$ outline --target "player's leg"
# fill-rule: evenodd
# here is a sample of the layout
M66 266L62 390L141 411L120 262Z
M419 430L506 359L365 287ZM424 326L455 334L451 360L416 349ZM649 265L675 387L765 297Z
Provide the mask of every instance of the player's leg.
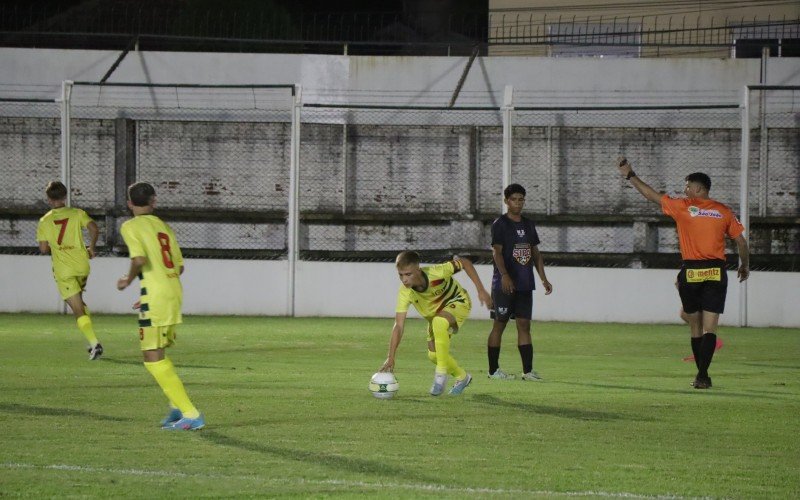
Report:
M689 283L686 279L686 269L682 269L678 275L678 290L682 305L683 317L690 328L690 342L696 365L698 372L692 384L693 386L697 385L700 377L700 365L701 353L700 348L702 341L701 289L698 283Z
M518 348L522 364L523 372L522 379L530 381L538 381L542 379L533 369L533 352L531 332L532 308L532 292L517 292L515 295L515 303L514 307L518 337Z
M494 307L491 313L493 320L493 324L487 342L488 374L489 378L505 380L514 378L514 376L506 373L499 368L499 360L502 342L502 336L513 311L512 309L509 295L503 293L500 289L492 290L492 296Z
M447 306L447 312L439 312L448 320L449 326L449 334L455 335L469 316L471 308L471 303L468 301L452 303ZM448 350L448 363L447 365L448 373L455 378L455 382L448 394L459 395L471 384L472 377L465 369L461 367L457 361Z
M59 280L59 289L65 301L70 308L76 320L77 326L86 339L89 345L89 359L94 360L99 358L103 351L95 333L92 321L82 297L82 293L86 282L86 277L74 277L63 280Z
M436 396L442 394L446 385L449 361L450 331L450 323L447 318L440 316L435 316L430 323L430 328L433 335L434 350L436 357L436 364L434 380L430 390L430 394Z
M433 335L431 330L430 335L430 339L428 342L428 348L427 355L429 360L435 365L437 364L437 358L435 348L435 344L433 340Z
M171 404L172 409L178 409L181 415L177 421L169 421L178 415L171 411L169 416L165 420L165 428L171 428L186 419L197 422L197 426L192 428L201 428L204 424L199 422L202 418L201 414L192 403L170 359L166 356L165 349L174 342L175 327L170 327L154 327L140 328L140 337L145 367L151 374L159 385Z
M708 371L716 348L719 317L724 311L727 288L727 274L724 268L724 263L720 261L719 270L720 281L706 281L701 283L700 298L702 312L701 319L702 336L700 347L700 363L698 376L701 380L701 385L695 384L695 388L707 388L713 386Z
M692 352L695 360L696 367L699 374L700 368L700 348L702 341L702 313L698 311L691 314L686 313L682 308L681 310L681 316L690 328L690 339Z
M695 384L695 388L704 388L703 385L711 388L712 384L708 371L712 361L717 341L717 337L716 332L718 328L719 317L719 313L704 310L701 314L702 332L702 336L700 339L699 353L698 364L698 378L702 380L701 386Z

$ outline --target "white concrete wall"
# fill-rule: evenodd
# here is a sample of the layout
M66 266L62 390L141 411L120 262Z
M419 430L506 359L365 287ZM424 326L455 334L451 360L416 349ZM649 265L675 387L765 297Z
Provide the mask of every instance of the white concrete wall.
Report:
M534 301L534 319L552 321L651 323L677 323L680 302L673 283L678 270L646 270L552 267L546 271L555 291L549 297L537 289ZM287 288L288 265L286 261L244 261L187 259L184 277L184 312L188 314L285 315L289 306ZM345 263L299 262L297 271L295 311L297 316L393 317L397 289L401 286L391 263ZM61 312L62 305L51 276L49 257L0 255L0 312ZM749 326L800 327L800 273L754 272L748 282ZM135 285L122 293L115 289L116 279L127 270L128 262L126 258L99 258L92 261L92 271L85 299L95 313L127 313L137 298L138 289ZM723 325L737 325L739 320L739 289L734 272L729 272L730 281ZM477 303L477 293L466 275L460 273L457 278L468 290L475 301L472 318L488 318L488 312ZM488 289L491 277L491 266L479 265L477 270Z
M310 102L335 100L340 91L357 91L355 99L392 104L447 105L466 63L467 57L412 57L160 52L132 52L126 56L109 80L113 82L234 84L303 84L305 99ZM572 93L569 103L597 105L630 100L630 92L638 93L642 101L660 101L671 93L679 93L682 104L688 104L685 92L697 92L695 102L737 101L743 85L759 83L760 61L751 59L613 59L518 57L482 57L477 59L464 83L457 105L500 105L503 88L507 85L515 86L517 106L552 100L554 95ZM4 96L54 98L59 95L61 80L99 81L120 53L107 51L2 48L0 54L0 90ZM767 83L787 85L800 83L800 62L795 58L775 58L769 61ZM485 92L493 93L494 103L485 101Z

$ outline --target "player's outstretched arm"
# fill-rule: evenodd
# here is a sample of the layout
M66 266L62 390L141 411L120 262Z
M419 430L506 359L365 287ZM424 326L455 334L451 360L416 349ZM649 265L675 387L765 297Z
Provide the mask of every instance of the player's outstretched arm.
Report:
M643 181L634 173L631 165L625 157L619 157L617 166L620 172L647 200L660 205L663 194L656 191L646 183Z
M384 372L388 371L393 373L395 362L395 356L404 332L404 324L407 314L406 312L396 312L395 321L392 330L387 358L379 371Z
M464 270L475 286L477 290L480 303L491 309L492 303L491 295L487 292L473 264L469 259L461 257L456 257L462 264Z
M748 279L750 273L749 268L749 249L747 241L743 235L740 235L734 240L737 246L738 253L740 260L740 265L737 271L740 283Z

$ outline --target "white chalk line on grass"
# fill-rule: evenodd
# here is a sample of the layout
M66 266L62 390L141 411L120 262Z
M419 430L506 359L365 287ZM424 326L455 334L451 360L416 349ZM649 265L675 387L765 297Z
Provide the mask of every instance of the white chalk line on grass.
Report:
M296 485L340 486L350 488L384 489L391 488L425 492L460 493L482 495L532 495L574 497L596 497L642 499L682 499L687 498L677 495L646 495L624 492L586 491L559 491L492 488L477 488L430 484L410 483L373 482L331 479L319 480L300 478L294 479L239 475L235 476L216 474L197 474L168 471L133 469L119 469L62 464L39 465L19 463L1 463L0 468L7 469L48 470L93 473L103 473L133 476L167 477L172 478L225 479L238 479L277 484Z

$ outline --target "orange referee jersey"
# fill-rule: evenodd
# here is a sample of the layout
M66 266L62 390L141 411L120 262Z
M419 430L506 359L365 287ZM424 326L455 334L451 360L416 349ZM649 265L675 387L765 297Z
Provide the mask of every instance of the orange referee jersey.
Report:
M682 260L725 260L725 237L735 239L744 232L744 228L728 206L711 199L691 198L674 198L664 195L661 199L662 212L676 221Z

